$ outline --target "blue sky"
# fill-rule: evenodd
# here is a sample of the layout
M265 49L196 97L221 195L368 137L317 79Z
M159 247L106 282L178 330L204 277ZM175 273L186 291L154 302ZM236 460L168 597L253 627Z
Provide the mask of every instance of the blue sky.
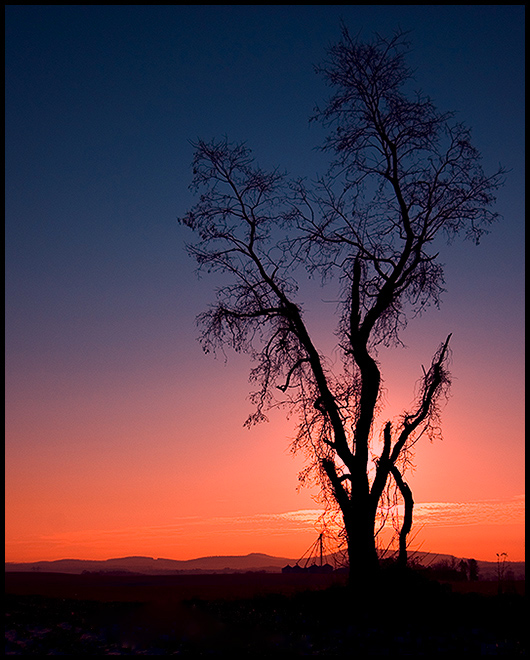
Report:
M48 446L47 459L57 466L72 445L88 441L81 431L96 419L106 446L106 415L125 435L138 410L154 427L164 418L196 425L196 437L211 436L211 428L200 413L206 399L215 410L218 422L232 429L229 451L239 452L250 440L241 427L248 414L248 361L238 357L225 366L201 354L194 318L212 299L215 281L197 279L183 246L189 235L176 221L194 202L189 189L194 139L221 137L246 141L261 165L286 169L294 176L313 176L325 169L327 161L317 149L324 136L322 128L308 121L316 104L322 104L330 91L313 70L340 35L340 21L369 40L374 31L388 35L398 27L410 32L412 47L409 62L416 71L417 86L431 96L440 110L457 110L457 119L470 125L486 171L493 172L500 163L509 170L505 187L499 192L497 209L504 218L478 248L458 242L443 254L448 289L441 311L426 315L407 331L406 342L415 357L399 368L399 356L389 355L388 389L405 374L413 383L418 364L426 360L448 332L454 332L455 420L470 411L469 429L482 425L484 414L502 400L509 423L508 453L486 443L484 466L491 470L496 452L505 485L512 474L514 489L497 487L491 497L520 495L521 425L510 426L522 416L524 235L524 5L227 5L6 6L6 319L7 455L15 466L32 464ZM174 444L190 454L186 470L195 466L185 437L175 429ZM442 476L432 492L424 485L423 495L444 501ZM219 398L223 381L230 383L230 402ZM484 497L488 489L477 482L474 499ZM296 488L296 470L289 463L294 482L281 488ZM136 444L147 439L136 429ZM252 513L263 511L256 499ZM84 461L81 447L74 462Z

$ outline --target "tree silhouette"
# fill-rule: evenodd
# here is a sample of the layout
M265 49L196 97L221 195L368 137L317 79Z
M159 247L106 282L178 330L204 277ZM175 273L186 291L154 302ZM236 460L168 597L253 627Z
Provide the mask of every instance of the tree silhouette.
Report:
M479 573L478 564L476 560L472 558L473 559L469 559L468 563L469 579L471 581L478 581L479 577Z
M413 496L404 476L413 447L422 435L432 436L439 427L439 405L450 384L448 365L450 335L442 342L420 378L416 402L397 422L378 424L382 383L377 347L398 345L407 320L440 300L444 282L442 266L437 259L440 242L459 234L477 241L497 215L488 209L495 200L493 193L502 184L502 168L490 177L484 174L467 128L455 121L452 113L439 113L428 96L410 91L411 73L404 60L409 45L401 31L389 39L377 36L367 44L353 39L344 27L341 40L329 50L327 61L318 69L335 91L325 106L314 117L330 130L324 149L332 155L329 171L313 183L289 179L277 170L267 171L257 166L248 147L225 140L207 142L199 140L195 145L192 188L201 194L197 204L179 220L194 231L197 239L187 247L202 269L222 275L215 304L199 316L202 346L206 352L227 346L250 355L254 363L250 379L258 386L250 397L256 408L245 424L260 422L272 406L284 405L298 417L298 432L292 450L306 452L309 461L301 479L319 483L323 499L341 509L352 581L372 575L379 563L376 542L382 504L399 494L405 511L399 532L399 563L407 562L407 537L412 526ZM298 298L305 276L318 277L323 286L333 286L339 302L337 336L342 363L339 371L318 350Z

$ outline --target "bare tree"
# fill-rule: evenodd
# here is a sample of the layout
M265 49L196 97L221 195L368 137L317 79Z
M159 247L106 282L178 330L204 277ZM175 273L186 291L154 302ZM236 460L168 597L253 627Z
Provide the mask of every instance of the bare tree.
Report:
M377 346L396 346L407 321L431 304L439 305L444 282L436 245L459 234L477 241L497 215L488 209L495 201L493 193L502 184L502 169L489 177L483 173L478 152L471 145L469 129L453 121L452 113L439 113L428 97L410 92L411 73L405 63L407 41L402 33L364 43L353 39L344 27L341 41L329 50L328 59L319 70L334 89L334 94L316 117L330 129L325 149L333 154L329 172L311 185L304 180L292 181L278 171L265 171L256 165L247 146L226 141L196 142L192 187L202 193L197 203L180 221L195 231L197 239L188 249L203 269L223 274L215 303L198 318L205 352L227 346L249 354L255 362L250 378L258 387L251 397L256 409L245 423L261 422L272 405L286 405L299 421L294 451L305 451L310 460L303 477L318 480L324 498L338 506L343 520L352 580L372 574L379 564L376 542L379 509L393 486L406 508L399 532L399 562L407 563L407 537L412 526L413 496L404 476L415 442L438 429L439 402L448 389L449 334L434 355L431 365L420 377L416 404L397 421L378 424L382 383ZM316 347L304 316L299 287L305 275L320 275L322 285L334 286L339 300L337 336L342 363L339 373Z

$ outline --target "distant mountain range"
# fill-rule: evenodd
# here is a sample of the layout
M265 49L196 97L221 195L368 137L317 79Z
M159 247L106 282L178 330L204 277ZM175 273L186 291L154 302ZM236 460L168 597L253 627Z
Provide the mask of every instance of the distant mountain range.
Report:
M213 556L187 560L177 560L137 556L99 560L66 559L51 561L42 561L26 563L5 562L5 572L25 572L32 571L80 574L85 572L94 573L124 574L169 575L173 574L238 573L251 571L280 572L284 566L297 564L297 560L258 553L253 553L243 556ZM426 566L443 561L448 562L461 560L452 556L418 552L413 554L415 559ZM496 562L477 561L480 579L497 580L498 570ZM504 571L507 578L518 579L525 579L525 562L505 562ZM324 558L324 562L334 563L332 556Z
M258 553L253 553L243 556L215 556L186 560L177 560L136 556L110 559L106 560L89 560L67 559L26 563L5 563L6 572L21 571L57 572L75 574L86 572L123 572L166 575L180 573L202 573L243 572L256 570L271 572L280 572L282 567L290 563L294 564L296 560L271 556Z

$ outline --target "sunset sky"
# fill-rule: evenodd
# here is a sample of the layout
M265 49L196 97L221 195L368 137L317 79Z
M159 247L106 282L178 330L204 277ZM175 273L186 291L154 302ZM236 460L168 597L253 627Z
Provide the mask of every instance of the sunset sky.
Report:
M248 357L229 353L227 362L202 353L194 318L214 300L215 278L198 276L183 246L192 236L176 220L195 202L189 188L194 139L222 138L247 142L261 165L313 178L328 162L317 150L325 133L308 120L316 104L324 102L330 91L313 70L340 35L340 21L368 40L376 31L389 36L398 26L410 32L413 48L409 59L419 88L432 97L439 110L457 110L457 119L470 125L487 173L502 165L510 171L495 208L504 217L478 245L457 241L443 250L447 288L441 307L412 320L403 337L406 347L380 353L387 400L380 422L390 419L413 401L415 383L441 341L452 331L452 394L443 411L443 441L419 443L410 482L416 503L413 548L491 561L504 551L513 562L524 560L524 7L520 5L223 5L34 6L11 5L6 10L6 561L68 558L99 559L132 555L186 559L208 555L264 553L298 559L315 539L319 505L314 500L315 490L296 490L303 459L288 452L295 424L278 411L266 423L248 430L242 426L251 410ZM305 302L316 342L332 356L333 308L321 291Z

